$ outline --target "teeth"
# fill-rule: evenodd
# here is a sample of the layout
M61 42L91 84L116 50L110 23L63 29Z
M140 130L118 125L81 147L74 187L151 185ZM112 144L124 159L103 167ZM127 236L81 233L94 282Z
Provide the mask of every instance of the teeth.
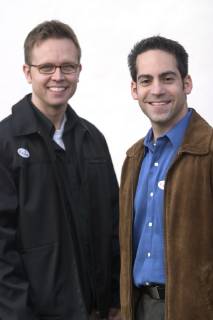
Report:
M50 87L49 89L52 91L56 92L60 92L65 90L65 88L63 87Z
M155 106L159 105L163 105L168 104L169 101L164 101L166 102L149 102L153 105L157 105Z

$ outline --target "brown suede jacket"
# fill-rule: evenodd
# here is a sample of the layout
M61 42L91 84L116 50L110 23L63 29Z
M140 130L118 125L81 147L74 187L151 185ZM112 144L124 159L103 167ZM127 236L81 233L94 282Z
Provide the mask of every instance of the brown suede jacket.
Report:
M166 279L165 320L213 320L213 128L193 110L192 116L182 144L168 172L165 185L165 213L164 217L165 235ZM134 320L134 302L135 292L132 279L132 236L133 214L133 201L142 159L144 152L143 138L135 144L128 150L122 171L120 197L120 234L121 256L121 306L124 320Z

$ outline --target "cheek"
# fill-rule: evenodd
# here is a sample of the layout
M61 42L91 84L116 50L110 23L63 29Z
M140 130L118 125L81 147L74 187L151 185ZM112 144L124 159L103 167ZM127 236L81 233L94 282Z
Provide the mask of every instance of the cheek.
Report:
M50 78L46 78L42 77L43 78L38 77L36 78L34 78L32 82L32 85L33 83L35 87L40 88L45 88L51 81L51 79Z
M140 87L136 87L132 89L132 95L133 99L138 100L143 100L145 95L144 90L143 91Z
M76 90L78 83L78 79L73 79L69 81L69 86L71 91Z
M75 76L73 78L73 76L70 78L68 78L66 79L69 84L72 85L76 85L77 84L79 80L79 76L77 75Z
M46 92L46 86L43 82L39 81L35 81L35 79L34 79L31 84L32 88L32 92L33 91L38 94L44 93L43 94Z
M26 79L29 84L32 84L32 78L30 72L26 73L25 74Z
M146 99L149 95L149 93L144 90L138 90L137 94L138 100L142 101L143 102L145 101L143 100L147 100Z

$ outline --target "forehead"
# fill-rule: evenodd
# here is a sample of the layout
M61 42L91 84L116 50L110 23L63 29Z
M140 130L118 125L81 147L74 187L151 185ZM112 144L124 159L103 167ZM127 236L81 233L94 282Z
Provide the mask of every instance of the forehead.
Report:
M156 49L158 50L149 50L145 52L138 55L136 61L137 76L138 75L144 74L149 75L158 75L165 72L172 71L178 73L179 73L177 66L177 62L175 56L167 52L160 50Z
M33 60L33 63L37 63L40 64L46 62L60 63L60 59L61 61L65 60L69 61L78 62L78 56L79 52L74 43L71 39L64 38L60 39L50 38L51 39L44 40L34 45L31 52L31 60Z

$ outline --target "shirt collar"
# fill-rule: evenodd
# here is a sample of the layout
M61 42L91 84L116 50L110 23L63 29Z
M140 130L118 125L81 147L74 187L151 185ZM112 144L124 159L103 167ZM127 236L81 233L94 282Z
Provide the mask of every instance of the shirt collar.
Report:
M61 128L54 130L56 131L58 135L62 136L64 131L65 124L67 120L67 118L66 113L65 113L62 120L60 127Z
M185 133L185 131L188 126L192 111L191 109L188 109L188 111L184 117L171 129L165 134L171 142L175 147L179 147L183 140Z

